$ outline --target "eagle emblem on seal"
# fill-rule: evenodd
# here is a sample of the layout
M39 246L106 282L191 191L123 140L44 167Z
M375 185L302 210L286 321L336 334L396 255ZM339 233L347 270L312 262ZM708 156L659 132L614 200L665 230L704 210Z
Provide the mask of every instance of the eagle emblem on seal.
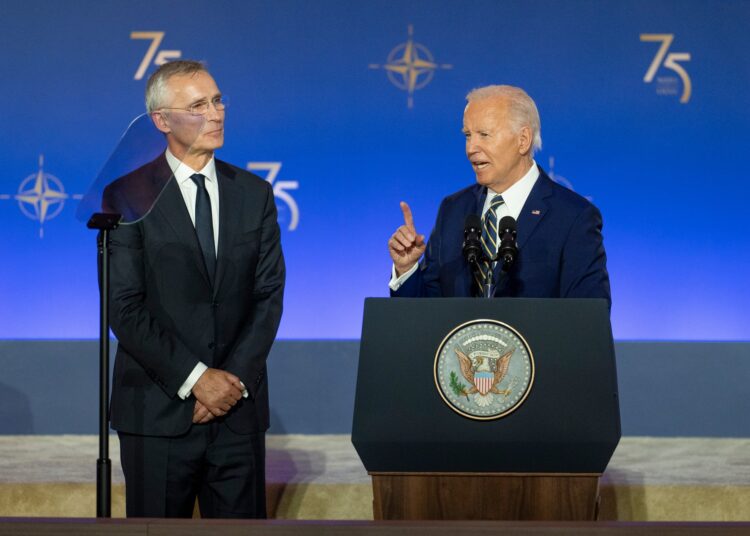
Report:
M497 387L507 373L514 350L509 350L502 355L496 350L479 350L467 355L459 348L454 349L458 359L461 372L465 379L473 385L466 393L466 397L475 393L475 402L480 406L488 406L493 401L493 394L508 396L512 390L511 387L501 391Z
M492 319L479 319L466 322L452 329L444 338L436 352L434 367L434 379L439 395L450 408L463 416L478 420L490 420L503 417L513 412L526 400L534 382L535 366L531 349L521 333L508 324Z

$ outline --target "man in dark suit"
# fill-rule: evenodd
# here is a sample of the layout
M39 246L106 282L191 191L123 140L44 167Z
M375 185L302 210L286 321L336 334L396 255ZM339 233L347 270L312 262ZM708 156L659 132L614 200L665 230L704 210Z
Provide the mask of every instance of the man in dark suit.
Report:
M482 241L495 246L499 242L497 224L505 215L517 219L517 258L509 272L503 273L501 262L491 263L491 295L499 297L603 298L610 302L610 287L601 232L602 220L599 211L586 199L552 181L533 159L534 151L541 148L540 122L536 104L522 89L509 86L488 86L469 92L464 115L463 130L466 140L466 154L475 172L477 183L445 198L440 207L435 225L428 243L416 230L410 209L406 203L400 203L405 221L389 239L389 251L394 264L390 286L392 296L402 297L479 296L487 277L481 266L474 270L464 258L462 247L466 215L483 215ZM485 252L493 247L482 245ZM416 263L424 255L421 264Z
M223 145L225 106L216 83L200 62L176 61L163 65L151 76L146 89L147 108L153 122L166 138L168 149L154 161L109 185L104 194L105 211L142 216L151 200L157 199L151 211L136 223L124 224L111 233L111 326L119 342L114 369L110 419L120 438L121 459L126 481L126 501L128 517L190 517L197 496L202 517L265 517L265 432L269 425L266 360L280 322L285 272L272 187L263 179L214 158L214 150Z

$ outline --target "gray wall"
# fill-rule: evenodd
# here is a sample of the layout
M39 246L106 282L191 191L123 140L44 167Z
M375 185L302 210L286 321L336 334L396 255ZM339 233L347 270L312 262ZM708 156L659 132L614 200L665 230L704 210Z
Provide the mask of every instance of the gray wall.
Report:
M674 436L750 437L750 343L664 342L617 342L616 349L623 435ZM98 384L98 345L96 341L78 341L0 340L0 434L92 434L97 432ZM269 369L272 416L272 433L349 433L351 429L359 341L305 340L281 340L275 344L269 362Z

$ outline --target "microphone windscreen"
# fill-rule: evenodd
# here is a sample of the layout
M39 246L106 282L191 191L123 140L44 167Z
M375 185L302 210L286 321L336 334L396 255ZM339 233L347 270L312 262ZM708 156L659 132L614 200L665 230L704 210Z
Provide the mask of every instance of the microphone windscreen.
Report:
M517 228L517 224L515 219L511 216L505 216L500 220L499 225L499 229L502 231L507 231L516 232Z
M481 229L482 226L481 219L478 215L474 214L468 214L465 219L465 230L474 229Z

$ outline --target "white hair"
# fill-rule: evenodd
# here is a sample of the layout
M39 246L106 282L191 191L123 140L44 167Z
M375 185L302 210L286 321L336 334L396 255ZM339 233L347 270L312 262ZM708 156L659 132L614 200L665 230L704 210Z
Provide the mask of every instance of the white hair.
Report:
M507 100L509 106L511 127L517 132L524 127L529 127L532 132L532 154L542 148L540 117L536 106L533 100L522 88L506 85L489 85L471 90L466 97L468 103L491 98L501 97Z
M147 112L151 113L163 106L166 98L167 88L167 82L171 77L181 75L192 75L199 72L208 72L204 63L199 61L189 60L175 60L161 65L150 77L146 85L145 97Z

